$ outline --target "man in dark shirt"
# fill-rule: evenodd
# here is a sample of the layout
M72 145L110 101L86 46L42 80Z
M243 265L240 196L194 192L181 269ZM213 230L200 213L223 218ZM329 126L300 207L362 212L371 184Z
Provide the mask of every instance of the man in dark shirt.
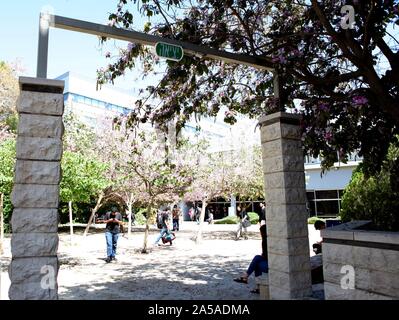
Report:
M120 224L122 224L122 215L118 212L116 207L112 207L111 212L107 212L106 214L104 223L106 223L106 232L105 232L107 247L107 257L106 262L108 263L112 261L112 260L116 260L115 255L116 255L117 243L120 231Z
M266 224L266 208L264 203L262 202L260 203L261 209L261 213L259 217L259 222L261 226L265 224Z
M154 245L159 245L158 243L165 234L166 236L169 232L169 228L168 223L169 217L166 211L162 213L161 222L161 228L162 228L159 235L154 243Z

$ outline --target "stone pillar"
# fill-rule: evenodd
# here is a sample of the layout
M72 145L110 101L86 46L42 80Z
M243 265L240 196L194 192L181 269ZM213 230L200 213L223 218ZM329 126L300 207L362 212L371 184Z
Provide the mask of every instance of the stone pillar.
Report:
M304 167L304 159L300 131L300 116L291 114L279 112L260 118L264 178L265 184L266 216L268 247L269 273L269 287L271 299L299 299L311 296L312 292L311 282L309 242L308 237Z
M19 118L16 152L16 162L14 176L14 185L11 197L14 208L12 216L12 232L11 245L12 259L9 269L11 284L9 291L9 298L21 300L32 299L58 299L57 277L59 268L57 255L58 245L58 215L60 172L60 162L62 154L62 142L63 128L62 117L64 108L63 99L64 81L21 77L19 81L20 85L20 95L17 107Z

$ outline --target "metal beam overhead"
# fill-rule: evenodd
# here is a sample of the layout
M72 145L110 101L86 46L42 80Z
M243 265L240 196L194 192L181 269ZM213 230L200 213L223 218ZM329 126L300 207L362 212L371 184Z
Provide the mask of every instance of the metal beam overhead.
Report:
M185 53L213 59L225 61L225 62L249 66L263 70L274 71L273 65L270 59L240 54L232 53L194 44L147 34L139 32L93 23L85 21L68 18L60 16L40 13L40 27L37 72L37 77L47 78L48 36L48 28L51 27L109 38L125 41L137 43L144 45L154 46L158 42L162 42L183 47Z

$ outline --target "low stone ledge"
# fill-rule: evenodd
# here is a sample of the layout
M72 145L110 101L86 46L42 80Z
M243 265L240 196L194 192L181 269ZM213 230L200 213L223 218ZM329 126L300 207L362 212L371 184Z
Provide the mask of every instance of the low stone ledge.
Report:
M354 240L354 229L355 229L371 222L369 221L352 221L354 222L349 222L341 224L336 226L321 230L321 237L324 239L335 239L350 240Z
M357 289L344 289L339 285L324 281L325 299L328 300L393 300L393 298L391 297L366 291Z
M372 292L392 297L398 296L399 288L399 273L394 273L369 269L366 268L354 267L354 280L355 288L361 290ZM332 263L327 262L323 266L324 280L327 282L340 285L342 279L345 274L345 265Z
M357 241L364 241L376 243L394 244L399 246L399 232L391 232L373 231L357 230L355 231L354 232L354 240Z
M255 281L259 288L260 294L260 300L270 300L269 281L269 277L267 273L262 273L262 275L255 278Z

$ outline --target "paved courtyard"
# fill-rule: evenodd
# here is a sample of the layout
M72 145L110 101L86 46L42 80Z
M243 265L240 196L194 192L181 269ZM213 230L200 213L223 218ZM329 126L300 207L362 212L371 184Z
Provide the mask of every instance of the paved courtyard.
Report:
M252 275L248 285L236 283L232 279L245 270L253 256L261 253L261 241L257 225L249 227L249 240L233 240L236 225L204 225L204 241L198 246L192 239L198 227L196 223L184 222L172 246L153 247L149 254L141 254L139 251L143 243L143 230L139 227L134 229L130 241L126 236L120 237L118 244L118 261L105 264L105 238L102 230L93 231L85 239L78 230L72 245L68 233L60 233L59 257L60 267L58 279L60 299L88 300L93 299L175 299L198 300L202 299L217 300L244 300L259 299L258 295L249 293L256 283ZM5 254L1 259L1 299L8 299L9 278L6 271L11 258L9 237L6 242ZM309 224L309 245L318 240L319 233ZM150 232L149 243L153 243L158 231L154 229Z

